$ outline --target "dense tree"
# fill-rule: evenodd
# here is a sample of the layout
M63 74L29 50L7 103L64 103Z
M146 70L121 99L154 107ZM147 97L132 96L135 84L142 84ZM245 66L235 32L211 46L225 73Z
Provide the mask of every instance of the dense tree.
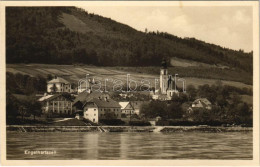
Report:
M211 88L208 84L204 84L206 85L199 86L198 91L198 96L204 98L206 98L213 103L215 102L216 98L216 90Z
M148 104L143 104L140 111L140 114L147 118L154 118L158 116L163 117L161 118L166 118L166 116L167 104L165 102L157 101L152 101Z
M46 89L47 82L46 84L46 79L43 77L42 76L32 77L28 75L23 75L19 73L15 74L15 75L11 73L7 72L6 75L6 83L7 89L10 93L21 94L28 94L26 95L32 94L38 92L45 92L47 88Z
M181 108L181 104L180 102L176 102L174 101L169 104L166 103L168 102L162 101L151 101L151 102L147 104L143 104L141 108L140 114L144 117L147 118L154 118L158 116L162 117L164 119L177 119L182 118L183 114L183 112Z
M212 113L211 113L207 110L203 108L200 108L198 109L191 114L190 116L193 120L193 121L197 122L201 122L201 123L205 122L209 122L212 121L212 115L213 117Z
M50 74L48 74L47 77L47 81L49 81L53 79L53 76Z
M252 125L252 106L242 101L241 94L248 93L250 96L250 92L248 89L240 88L241 89L230 86L226 86L219 81L212 85L208 85L206 84L201 86L197 89L192 86L187 90L187 94L181 93L178 95L174 95L171 100L167 102L163 101L152 101L149 103L142 106L140 111L141 115L145 118L154 118L160 116L164 119L183 120L191 120L197 124L201 124L220 125L224 123L235 124L241 124ZM187 112L188 106L184 107L183 104L189 104L194 100L191 98L189 98L190 94L196 97L201 97L211 99L212 101L211 109L201 108L193 108L191 112Z
M21 104L19 104L18 111L19 115L21 115L22 119L22 121L24 121L24 117L28 112L28 107L27 109L25 104L24 103L26 102L21 102Z
M197 96L197 92L196 88L192 85L188 85L186 90L187 92L189 101L191 101L195 100L196 96Z
M18 114L19 104L18 100L7 90L6 99L6 116L8 120L8 117L11 117L11 119L15 119L16 118Z
M128 26L98 15L91 14L81 9L73 7L24 7L20 8L14 7L7 7L6 12L6 51L7 55L6 57L7 63L41 63L64 64L82 63L105 66L160 66L161 58L166 56L168 63L172 57L175 57L202 62L221 67L226 66L237 69L252 74L252 52L248 53L233 50L210 44L191 38L182 38L163 32L148 32L144 33L136 30ZM76 19L80 20L81 24L86 24L91 31L80 28L79 30L62 23L63 13L73 15Z
M182 118L184 112L182 111L181 107L181 103L177 102L172 102L171 104L167 106L167 115L168 119L178 119Z
M26 103L28 111L29 114L33 115L35 121L35 117L37 116L40 116L42 112L41 109L41 103L39 102L34 98L30 98Z
M187 102L188 100L188 95L185 93L180 92L179 94L175 94L173 95L171 100L175 102L182 103L180 104Z

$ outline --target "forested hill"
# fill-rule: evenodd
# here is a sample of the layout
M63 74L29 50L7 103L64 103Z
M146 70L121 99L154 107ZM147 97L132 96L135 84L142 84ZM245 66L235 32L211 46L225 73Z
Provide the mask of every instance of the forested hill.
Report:
M161 32L140 32L128 26L98 15L93 14L78 8L72 7L7 7L6 10L6 57L7 63L35 63L58 64L76 64L78 63L91 64L99 66L159 66L162 58L165 57L169 61L171 57L175 57L215 65L222 65L252 73L252 53L244 53L242 50L236 51L211 44L191 38L180 38L170 34Z

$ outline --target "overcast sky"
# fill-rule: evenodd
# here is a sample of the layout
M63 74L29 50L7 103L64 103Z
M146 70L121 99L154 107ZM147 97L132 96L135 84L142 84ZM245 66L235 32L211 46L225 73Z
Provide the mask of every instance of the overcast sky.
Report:
M253 47L252 24L252 7L227 7L229 6L221 7L171 7L164 6L154 7L130 7L118 6L116 7L80 6L81 8L85 9L89 12L104 16L128 25L143 32L147 27L148 31L155 31L166 32L181 37L194 37L201 40L237 50L242 49L246 51L251 51Z

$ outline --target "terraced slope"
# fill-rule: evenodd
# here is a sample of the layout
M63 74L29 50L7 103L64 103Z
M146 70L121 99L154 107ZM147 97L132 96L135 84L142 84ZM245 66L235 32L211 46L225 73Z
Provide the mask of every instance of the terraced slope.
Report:
M113 67L106 67L86 66L64 65L57 65L35 64L31 64L27 65L23 64L7 64L6 72L15 73L21 73L25 75L35 76L40 75L46 78L48 74L54 75L62 77L71 82L77 84L80 79L84 79L86 76L86 74L89 74L89 77L93 78L94 77L96 81L100 80L104 85L105 79L111 79L107 83L108 88L112 85L111 78L113 81L118 80L122 80L122 82L126 82L127 78L127 74L130 74L130 79L136 80L139 85L142 79L149 80L151 83L152 87L154 87L155 79L159 79L159 71L158 75L154 74L148 74L142 73L130 72L119 70ZM192 85L197 86L207 84L212 85L218 80L214 79L200 78L188 77L184 77L180 75L179 77L185 79L187 85ZM252 88L252 86L244 83L231 81L223 80L223 84L229 85L241 88L245 87L248 88ZM182 82L178 82L177 85L182 88Z

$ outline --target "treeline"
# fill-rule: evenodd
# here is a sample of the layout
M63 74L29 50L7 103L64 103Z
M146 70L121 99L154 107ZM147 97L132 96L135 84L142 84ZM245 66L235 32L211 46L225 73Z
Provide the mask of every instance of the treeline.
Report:
M221 82L217 82L217 83L211 86L207 85L199 86L197 90L194 86L188 86L187 93L181 93L172 97L172 100L167 102L163 101L151 101L150 103L142 105L140 113L146 119L154 118L160 116L164 120L171 120L169 125L216 125L218 126L224 124L244 124L248 126L252 126L253 112L252 105L246 103L242 101L241 95L243 94L252 95L252 90L246 89L240 89L229 86L222 85ZM198 98L207 98L211 103L211 109L201 108L193 108L191 111L191 105L193 101Z
M17 98L12 94L8 91L7 90L6 99L6 118L7 124L15 124L34 123L38 123L40 122L35 120L36 116L40 116L42 114L41 107L41 103L37 101L34 96L26 96L23 98ZM27 117L31 117L29 116L33 116L33 120L31 120L25 119Z
M177 42L182 43L190 47L205 53L209 55L215 55L213 56L217 58L216 59L212 58L209 59L204 61L203 62L211 64L217 64L218 62L222 64L223 65L225 65L238 68L243 69L248 72L252 72L253 68L252 64L253 62L253 51L247 53L242 50L237 51L227 48L222 47L217 45L207 43L203 41L198 40L194 38L182 38L163 32L158 32L157 30L157 33L153 32L149 34L151 34L163 37L170 40ZM201 61L199 56L195 56L197 57L187 57L187 59L197 61ZM221 61L226 60L226 63Z
M42 93L46 91L47 87L47 82L45 78L41 76L33 77L32 77L28 75L23 75L19 73L15 74L7 72L6 75L6 116L7 124L15 124L34 123L38 123L40 122L35 120L35 117L41 115L41 104L36 100L38 100L35 95L36 94L40 92ZM29 120L24 118L32 115L34 118L34 120L27 121ZM20 117L20 119L17 118Z
M18 73L15 74L8 72L6 74L6 90L10 93L15 94L19 94L28 95L35 94L39 92L45 92L47 89L47 82L46 78L42 77L43 76L32 77L28 75L25 75Z
M145 33L137 31L130 27L107 18L86 12L81 9L73 7L7 7L6 12L6 43L7 63L36 63L59 64L71 64L78 63L91 64L101 66L160 66L161 59L164 57L169 61L171 57L175 57L212 64L220 64L243 70L252 73L252 53L245 53L240 51L236 51L224 48L193 39L184 39L165 33L158 32L156 33ZM67 13L74 16L87 25L95 27L89 31L84 33L77 31L73 31L61 23L61 13Z

